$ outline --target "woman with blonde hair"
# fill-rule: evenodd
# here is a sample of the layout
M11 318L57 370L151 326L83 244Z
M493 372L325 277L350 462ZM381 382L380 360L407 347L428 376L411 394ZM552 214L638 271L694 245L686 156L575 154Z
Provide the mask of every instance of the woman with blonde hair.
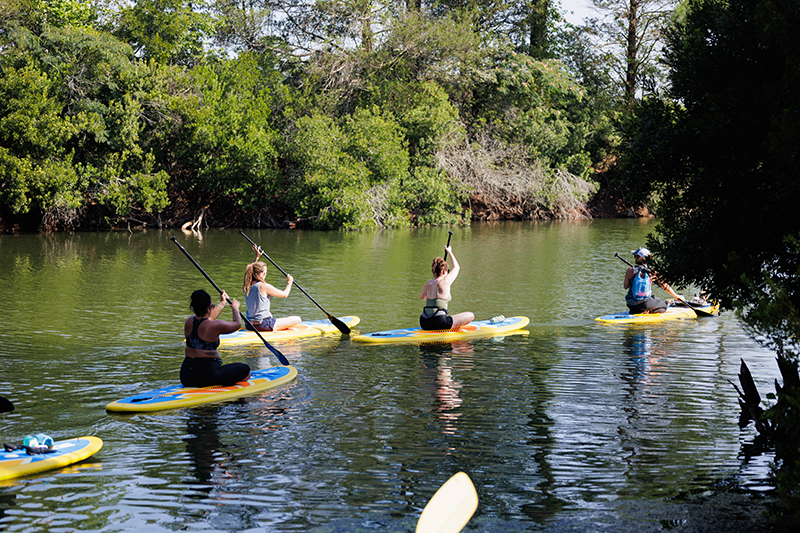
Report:
M457 277L460 270L458 262L449 245L445 247L445 258L449 252L453 265L453 269L449 270L447 261L441 257L435 258L432 263L432 273L434 277L425 284L420 295L420 299L426 299L426 304L420 317L420 327L424 330L457 330L474 320L474 314L470 312L462 312L448 317L448 304L451 299L450 287Z
M246 318L258 331L277 331L290 328L301 322L301 318L297 316L290 316L277 319L273 317L270 309L272 297L286 298L290 293L293 280L293 276L287 274L287 285L284 290L280 290L265 281L267 270L266 264L258 260L260 256L260 251L257 246L253 246L256 256L254 262L248 265L245 272L243 288L247 309ZM247 323L246 328L251 329Z

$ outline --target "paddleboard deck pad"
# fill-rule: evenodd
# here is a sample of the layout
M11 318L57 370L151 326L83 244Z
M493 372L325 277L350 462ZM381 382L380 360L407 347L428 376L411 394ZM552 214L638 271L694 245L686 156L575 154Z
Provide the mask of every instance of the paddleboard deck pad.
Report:
M71 465L89 457L102 448L103 444L102 440L93 436L85 436L83 437L54 442L52 447L55 451L51 453L30 455L25 450L5 451L0 451L0 481L11 479Z
M267 332L259 331L261 337L268 342L278 340L320 335L330 333L335 333L339 332L338 328L328 319L304 321L290 328L284 330ZM227 345L256 343L263 344L261 339L256 332L245 329L241 329L237 331L229 334L224 334L219 336L221 346ZM358 324L360 320L358 316L345 316L338 319L346 325L351 328Z
M137 394L111 403L106 406L107 410L113 412L146 412L189 407L203 404L220 402L251 395L264 391L280 387L294 380L298 376L295 368L291 366L282 366L252 371L248 379L229 386L216 386L196 388L176 385Z
M675 307L669 307L664 313L636 314L625 312L602 316L595 319L597 322L609 324L655 323L668 320L690 318L697 318L698 314L690 307L677 306ZM716 315L719 310L719 304L709 304L703 307L698 306L698 309L710 314Z
M456 340L499 335L520 330L529 324L529 318L521 316L504 318L497 322L490 320L473 321L457 331L431 331L423 330L419 327L376 332L351 337L352 341L358 342L383 344L390 343L431 342Z

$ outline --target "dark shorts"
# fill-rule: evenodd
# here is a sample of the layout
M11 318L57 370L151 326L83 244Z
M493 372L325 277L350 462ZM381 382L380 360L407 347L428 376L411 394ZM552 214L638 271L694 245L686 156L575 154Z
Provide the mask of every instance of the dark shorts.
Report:
M635 305L627 304L631 314L640 314L646 311L658 313L663 313L668 307L666 303L658 298L654 297L651 297Z
M204 387L216 385L229 386L245 379L250 372L250 367L243 363L232 363L223 365L221 359L213 358L193 358L185 357L180 370L180 380L183 386L190 387Z
M273 316L265 319L259 324L253 323L253 326L260 331L272 331L274 327L276 320ZM248 330L253 330L246 321L245 328Z
M420 327L424 330L432 331L441 330L448 330L452 329L453 321L452 317L448 316L444 311L440 311L429 317L420 314Z

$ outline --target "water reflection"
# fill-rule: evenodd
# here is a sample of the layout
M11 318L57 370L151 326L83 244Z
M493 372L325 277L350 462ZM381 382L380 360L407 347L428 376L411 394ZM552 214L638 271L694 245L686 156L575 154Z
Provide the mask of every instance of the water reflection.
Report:
M0 394L11 397L21 413L0 418L0 434L22 436L21 424L55 428L65 436L96 434L104 439L103 470L51 476L43 483L23 482L0 492L1 529L170 530L352 531L357 530L408 531L437 486L461 469L473 478L482 503L470 529L500 531L541 530L654 529L657 519L620 513L614 502L629 498L649 504L679 493L706 489L706 479L739 474L760 484L769 470L764 455L741 465L742 434L735 425L739 409L731 385L744 357L763 391L777 375L773 355L753 345L731 316L638 329L598 327L591 317L619 310L619 267L613 253L645 238L649 227L638 222L604 221L581 224L502 224L457 228L471 310L484 317L502 312L531 317L530 335L423 346L364 346L334 334L274 344L300 372L297 382L259 397L157 415L111 416L103 408L108 402L176 379L184 341L176 326L187 317L187 289L209 286L169 239L171 232L0 236L0 284L15 289L7 314L27 319L7 321L0 333ZM361 316L366 331L397 328L397 316L418 316L418 298L408 290L425 282L418 256L439 253L442 229L354 233L262 231L252 237L270 247L270 256L303 275L303 286L329 309ZM175 231L190 253L229 294L238 294L243 266L253 256L247 243L232 231L209 231L187 237ZM263 344L226 349L222 357L260 368L275 361ZM317 316L320 310L300 294L281 303L286 315ZM41 271L60 280L59 291L42 297ZM364 298L363 279L380 283L380 293ZM574 291L576 278L593 290Z
M456 423L462 414L456 410L462 405L462 399L458 396L463 384L453 379L453 370L449 359L454 356L460 357L461 367L468 370L473 369L472 358L474 351L473 346L467 341L453 341L452 342L426 343L420 345L420 351L422 374L421 387L429 393L433 399L432 404L432 410L442 424L441 433L447 435L452 435L456 433Z
M654 364L657 364L658 356L653 354L653 343L650 329L628 328L624 332L623 345L623 352L627 357L628 363L625 370L621 376L628 386L626 390L628 394L628 401L634 401L638 391L646 391L651 380L651 374Z
M215 478L215 470L224 468L225 452L219 435L218 418L219 406L213 406L204 410L192 409L188 410L188 414L186 422L187 428L187 434L185 438L187 452L191 460L195 480L202 484L208 484L209 490L214 484L210 482Z
M549 336L539 337L531 345L534 351L528 355L530 366L527 373L529 390L533 392L527 398L527 423L528 437L527 442L536 471L536 484L528 496L529 502L521 504L521 512L536 522L543 523L552 518L568 506L568 502L556 495L558 488L558 468L554 468L551 461L559 455L558 442L554 435L554 429L556 422L550 414L555 395L554 386L550 378L555 361L549 355L555 348L553 339Z

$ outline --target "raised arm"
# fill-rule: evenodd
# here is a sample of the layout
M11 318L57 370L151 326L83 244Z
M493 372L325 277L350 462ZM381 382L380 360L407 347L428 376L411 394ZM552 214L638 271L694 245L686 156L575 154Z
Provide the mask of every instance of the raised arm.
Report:
M445 251L450 254L452 262L452 267L446 276L445 280L449 285L456 279L460 270L460 266L457 259L452 250L451 246L446 246Z
M239 311L240 303L237 299L232 299L231 307L233 314L231 321L219 320L210 320L207 329L209 335L215 337L209 340L216 340L220 334L230 333L238 330L241 326L241 316ZM216 307L220 309L222 309L218 306Z
M220 296L220 301L212 310L209 315L209 320L216 320L224 308L227 302L228 296L224 290L223 290Z
M293 282L293 277L287 273L287 284L284 290L280 290L272 285L267 283L263 284L267 294L277 297L285 298L289 296Z

